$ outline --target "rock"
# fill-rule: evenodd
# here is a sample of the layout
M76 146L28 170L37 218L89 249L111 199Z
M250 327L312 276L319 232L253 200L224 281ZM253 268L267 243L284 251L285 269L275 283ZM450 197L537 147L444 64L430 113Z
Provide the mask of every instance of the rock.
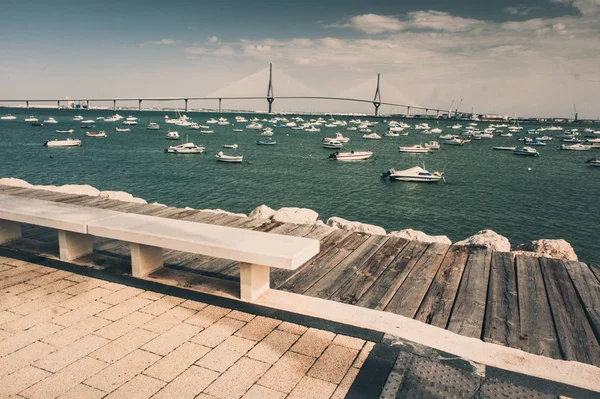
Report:
M220 209L203 209L202 211L214 213L221 213L229 215L237 216L242 217L247 217L246 214L240 213L234 213L230 212Z
M491 230L482 230L476 234L464 240L455 243L455 245L462 246L485 247L490 249L494 251L509 252L511 248L509 240L506 237L502 236Z
M51 186L53 185L45 186L35 186L34 188L63 193L79 195L98 196L100 192L99 190L89 185L72 185L68 185L58 186Z
M431 243L435 242L440 243L451 245L452 243L450 239L446 236L432 236L420 231L418 231L411 229L403 229L403 230L391 232L389 235L391 236L404 238L410 240L418 241L427 243Z
M337 217L332 217L327 220L327 225L333 227L353 232L357 232L362 233L378 235L386 235L386 231L381 227L369 224L362 223L353 221L349 221L345 219Z
M162 207L167 207L167 205L160 203L156 202L153 202L149 204L152 205Z
M14 186L16 187L31 188L34 186L24 180L16 178L0 178L0 185Z
M139 203L146 204L147 202L140 198L135 197L127 192L117 191L101 191L99 194L100 197L104 198L117 200L127 202Z
M531 252L533 256L547 257L551 258L578 261L578 258L571 245L563 239L542 239L523 244L517 245L517 250Z
M280 209L273 215L272 220L279 222L285 223L306 224L314 224L318 217L318 213L310 209L305 208L285 207Z
M270 219L276 212L275 210L263 204L255 208L249 215L249 217L252 217L262 219Z

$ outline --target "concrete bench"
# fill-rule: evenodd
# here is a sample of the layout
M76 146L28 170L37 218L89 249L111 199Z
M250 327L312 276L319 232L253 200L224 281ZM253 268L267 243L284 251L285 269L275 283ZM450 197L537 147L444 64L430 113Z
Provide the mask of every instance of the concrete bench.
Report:
M21 238L20 223L26 223L59 229L60 258L69 261L93 251L94 236L130 242L132 275L136 277L143 277L163 266L163 249L170 249L237 261L241 262L240 277L241 300L253 301L270 288L270 267L295 270L319 252L319 241L316 240L192 222L85 207L0 194L0 243Z

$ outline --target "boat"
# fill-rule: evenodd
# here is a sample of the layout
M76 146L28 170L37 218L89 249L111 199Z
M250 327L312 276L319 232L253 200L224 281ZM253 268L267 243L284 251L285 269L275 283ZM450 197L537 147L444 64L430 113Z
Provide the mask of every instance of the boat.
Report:
M106 138L107 136L107 134L103 131L101 131L97 133L93 132L87 132L84 134L88 137L97 137Z
M205 134L212 134L213 132L213 130L200 130L200 133Z
M311 125L309 128L305 129L305 132L320 132L320 128L314 127L316 126Z
M435 134L440 134L442 133L442 129L440 128L434 128L429 131L429 132Z
M575 138L576 137L566 137L562 139L562 142L573 143L583 143L583 140Z
M369 150L370 151L361 151L341 152L343 153L337 152L330 154L329 158L334 159L338 161L356 161L369 159L373 156L373 152Z
M26 118L23 120L26 122L39 122L39 119L34 116L30 116Z
M530 146L546 146L547 144L545 142L541 141L538 139L530 141L526 141L527 145Z
M547 135L543 136L540 137L536 139L538 140L541 141L551 141L552 139L552 137Z
M5 115L1 117L0 116L0 120L15 120L17 119L16 116L10 114L6 114L8 115Z
M87 120L82 120L81 123L86 124L94 124L95 122L95 120L89 119Z
M216 160L221 162L232 163L242 163L243 161L243 156L237 156L225 155L221 150L216 156Z
M382 135L385 137L400 137L400 133L395 132L388 130L387 132Z
M213 118L211 118L205 122L208 124L217 124L219 121Z
M196 145L193 143L187 142L182 144L174 146L169 146L166 150L165 148L165 153L186 154L196 154L203 153L206 147Z
M82 129L87 129L92 128L95 126L92 124L82 124L84 125L80 125L81 130Z
M539 152L534 148L526 146L524 147L518 148L513 151L513 154L517 155L530 156L539 156Z
M217 123L219 125L228 125L231 123L225 118L221 117L221 119L220 117Z
M337 133L335 138L331 138L325 137L324 136L323 141L330 141L334 140L339 142L343 144L346 143L350 142L350 138L346 137L344 137L342 133L339 132Z
M494 149L492 150L499 150L510 151L514 151L518 148L515 146L497 146L492 148Z
M160 129L160 125L158 123L152 122L146 127L146 129L151 130L158 130Z
M252 122L246 126L246 129L262 129L263 125L259 123L255 122Z
M122 116L118 114L114 114L113 116L109 117L105 117L104 120L106 122L115 122L120 120L124 118Z
M588 160L584 163L586 163L590 164L591 167L600 167L600 160L593 158Z
M343 146L343 144L337 140L333 139L331 139L323 141L322 146L323 148L332 149L341 149Z
M419 166L416 166L411 168L403 170L397 171L395 169L391 169L381 175L383 178L388 177L392 180L410 182L437 182L441 180L445 181L443 173L437 171L431 172Z
M173 131L174 132L169 131L166 136L166 139L173 140L178 140L180 137L178 133L179 132Z
M51 117L49 118L45 120L44 119L44 123L46 123L55 124L59 122L52 117Z
M83 116L79 115L75 116L74 116L72 120L75 121L82 121L84 119Z
M118 132L131 132L131 129L129 128L120 128L119 127L115 128L115 131Z
M43 126L43 123L41 122L35 122L30 124L32 125L30 126L39 126L39 127Z
M363 135L362 138L365 139L377 140L381 139L381 136L378 134L374 132L375 133L367 134Z
M123 125L136 125L138 124L137 120L129 120L129 118L126 118L128 119L123 122Z
M429 142L424 144L424 147L429 148L433 150L439 150L440 148L440 146L439 142L435 141L431 141Z
M195 130L199 130L200 129L200 125L198 123L194 122L189 125L189 129Z
M74 129L69 129L67 130L56 130L56 133L61 133L72 134L74 131Z
M433 152L433 150L420 144L416 144L416 145L404 147L399 147L399 151L401 152L412 153L429 153Z
M442 143L449 145L459 145L463 146L466 141L457 137L453 137L453 138L446 140Z
M444 135L440 135L439 138L441 140L450 140L454 138L455 136L451 134L448 134Z
M233 129L233 132L243 132L243 129Z
M269 137L270 138L259 140L257 140L256 143L258 145L275 145L276 143L276 141L274 141Z
M237 149L238 147L238 145L236 144L224 144L223 147L224 148Z
M44 146L51 147L76 147L81 146L81 140L77 139L74 139L68 138L63 140L57 139L53 140L49 140L44 143Z
M273 131L269 128L266 128L261 134L261 136L270 137L274 135Z
M501 132L500 137L513 137L513 134L510 132L506 132L508 133L502 133Z
M563 150L580 151L584 151L591 150L592 146L579 143L575 143L577 144L567 145L563 144L560 148Z

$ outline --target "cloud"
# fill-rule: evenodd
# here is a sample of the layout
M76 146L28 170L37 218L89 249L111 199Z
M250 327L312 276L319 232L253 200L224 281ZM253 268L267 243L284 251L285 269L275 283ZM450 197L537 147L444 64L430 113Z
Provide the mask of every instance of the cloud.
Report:
M220 39L216 36L211 36L210 38L209 36L208 43L213 44L217 43L219 40Z
M235 51L232 46L226 45L224 46L220 46L216 48L211 48L199 46L195 46L187 47L182 50L189 55L198 56L204 55L225 56L231 56L235 55Z
M397 32L402 30L406 27L398 18L374 14L364 14L362 15L352 17L346 27L350 27L368 34L377 34L389 32Z
M173 39L167 38L163 38L163 39L156 41L151 41L139 42L135 43L139 46L156 45L172 45L177 43L178 41Z
M524 5L517 5L519 6L510 7L506 7L502 10L506 13L512 15L525 16L529 14L533 9L532 7L522 6Z

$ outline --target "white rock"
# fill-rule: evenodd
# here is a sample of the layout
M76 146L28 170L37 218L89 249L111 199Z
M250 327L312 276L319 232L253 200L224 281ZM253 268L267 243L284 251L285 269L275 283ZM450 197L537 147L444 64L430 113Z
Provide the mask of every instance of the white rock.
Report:
M160 207L167 207L167 205L161 203L155 202L149 204L152 205Z
M100 192L99 190L89 185L67 185L59 186L45 185L40 186L36 186L33 188L63 193L81 195L98 196Z
M275 210L263 204L255 208L249 215L249 217L252 217L262 219L270 219L276 212Z
M273 215L272 219L277 222L287 223L304 224L314 224L318 217L318 213L310 209L305 208L285 207L280 209Z
M247 217L246 214L240 213L234 213L230 212L220 209L203 209L202 211L214 213L221 213L229 215L237 216L242 217Z
M486 247L494 251L509 252L511 248L509 240L506 237L502 236L491 230L482 230L476 234L461 241L455 243L454 245L463 246Z
M576 261L579 260L571 245L566 241L562 239L541 239L523 244L517 245L517 250L531 252L533 256L537 256Z
M127 202L139 203L146 204L147 202L140 198L135 197L127 192L119 191L101 191L99 194L100 197L104 198L117 200Z
M391 232L389 236L399 237L414 241L418 241L427 243L431 243L435 242L440 243L451 245L452 243L450 239L446 236L432 236L420 231L418 231L411 229L403 229L403 230Z
M33 185L29 183L24 180L16 178L0 178L0 185L14 186L16 187L31 188L32 186Z
M369 234L380 235L386 235L386 231L381 227L374 225L357 222L353 221L349 221L345 219L337 217L332 217L327 220L327 225L333 227L349 231Z

